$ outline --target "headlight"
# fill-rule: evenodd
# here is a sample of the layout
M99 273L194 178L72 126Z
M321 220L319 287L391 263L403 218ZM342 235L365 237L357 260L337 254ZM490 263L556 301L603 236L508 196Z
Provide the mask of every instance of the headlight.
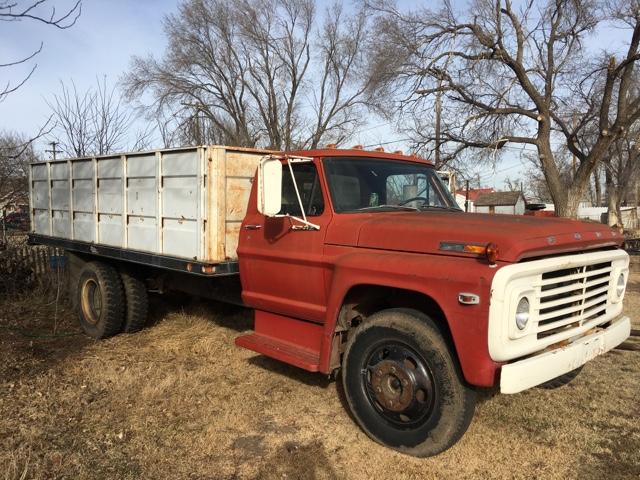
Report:
M530 315L530 305L529 301L527 297L522 297L517 306L516 312L515 319L516 324L519 330L524 330L527 325Z
M616 287L616 292L617 298L621 298L624 292L625 288L625 277L623 273L621 273L618 277Z

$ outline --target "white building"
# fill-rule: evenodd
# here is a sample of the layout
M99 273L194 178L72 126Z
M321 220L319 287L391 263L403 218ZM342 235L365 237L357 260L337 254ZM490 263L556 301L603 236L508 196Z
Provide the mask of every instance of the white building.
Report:
M468 212L476 212L474 203L478 196L484 193L488 193L496 191L492 188L479 188L475 189L471 188L467 191L464 189L457 189L455 197L456 201L462 210L465 210L465 202L467 199L468 194Z

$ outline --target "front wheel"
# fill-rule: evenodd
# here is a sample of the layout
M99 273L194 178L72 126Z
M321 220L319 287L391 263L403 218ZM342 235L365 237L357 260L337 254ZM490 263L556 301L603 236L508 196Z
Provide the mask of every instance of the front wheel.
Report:
M404 453L420 457L433 456L449 448L461 438L472 420L475 404L475 390L465 383L456 360L438 329L431 319L420 312L406 309L389 309L374 314L354 332L347 345L343 362L343 384L347 400L353 414L362 429L375 441Z

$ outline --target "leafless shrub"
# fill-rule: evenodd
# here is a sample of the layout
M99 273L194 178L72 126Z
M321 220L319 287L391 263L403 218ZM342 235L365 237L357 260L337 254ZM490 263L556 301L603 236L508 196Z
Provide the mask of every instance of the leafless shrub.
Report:
M33 140L19 134L7 132L0 132L0 222L4 218L4 214L20 205L28 204L28 164L38 160L33 148ZM0 233L4 237L6 230L5 225L0 225ZM0 245L4 239L0 238Z
M61 250L43 246L27 246L26 235L10 235L7 247L0 252L0 295L5 296L9 295L32 294L36 291L48 298L53 295L58 300L66 297L66 287L67 275Z

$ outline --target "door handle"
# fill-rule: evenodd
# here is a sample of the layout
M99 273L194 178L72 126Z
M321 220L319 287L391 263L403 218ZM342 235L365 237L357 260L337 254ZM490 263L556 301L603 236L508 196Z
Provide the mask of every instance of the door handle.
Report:
M262 228L262 225L258 224L248 224L243 227L247 230L258 230Z

